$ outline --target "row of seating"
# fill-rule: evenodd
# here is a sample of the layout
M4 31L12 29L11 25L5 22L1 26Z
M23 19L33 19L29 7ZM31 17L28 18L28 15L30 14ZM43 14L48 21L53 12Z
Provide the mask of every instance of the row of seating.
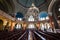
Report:
M52 36L58 39L60 39L60 33L54 33L48 32L44 32L44 33Z
M5 40L16 39L22 35L25 31L23 30L15 30L13 31L8 31L10 32L2 31L0 33L0 40ZM19 36L18 37L18 35L19 35Z
M35 31L42 36L47 40L60 40L59 36L57 36L58 34L56 36L56 33L53 33L49 32L51 33L47 32ZM48 35L48 33L49 33L49 34ZM54 37L54 35L55 35L55 36Z
M28 40L28 30L26 30L26 32L19 38L17 39L20 40Z
M0 40L28 40L29 36L28 38L29 34L29 31L31 31L31 34L33 39L31 40L60 40L60 36L59 38L60 34L58 33L45 32L38 30L33 30L35 29L31 30L29 29L27 30L15 30L7 32L5 31L0 31Z

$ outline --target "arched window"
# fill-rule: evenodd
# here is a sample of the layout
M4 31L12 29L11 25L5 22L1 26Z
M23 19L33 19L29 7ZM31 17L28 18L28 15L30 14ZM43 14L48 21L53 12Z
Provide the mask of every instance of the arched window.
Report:
M40 29L44 31L44 27L45 27L43 23L42 22L41 27Z
M21 24L17 23L19 24L16 24L15 29L21 29L22 28Z
M3 30L3 20L0 19L0 30Z
M46 20L49 20L49 17L47 15Z
M22 13L18 12L17 11L16 18L21 21L22 21L23 17L24 17Z
M31 23L28 25L28 29L35 29L35 25L32 23Z
M49 23L45 23L45 29L49 29L50 28L50 24Z
M46 12L40 12L40 14L38 16L39 19L37 20L41 21L45 20L49 20L48 13Z
M16 18L21 21L22 21L22 18Z
M34 18L31 14L28 19L28 21L34 21Z

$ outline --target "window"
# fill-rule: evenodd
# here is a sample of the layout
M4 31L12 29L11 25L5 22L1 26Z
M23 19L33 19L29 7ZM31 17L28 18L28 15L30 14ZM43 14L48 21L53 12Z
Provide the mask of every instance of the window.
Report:
M22 18L16 18L21 21L22 21Z
M30 29L35 28L35 25L33 24L29 24L28 27Z
M44 18L39 18L39 21L44 21L46 19Z
M28 19L28 21L34 21L34 17L31 15Z
M45 28L44 24L41 24L41 30L45 31L44 30L44 26Z
M22 21L23 17L24 17L23 13L19 12L16 13L16 18L21 21Z
M45 23L45 29L49 29L50 28L50 24L49 23Z
M43 11L44 12L40 12L39 16L38 14L39 21L49 20L48 13Z
M17 24L16 27L16 29L21 29L21 25L19 24Z
M49 17L47 15L46 20L49 20Z

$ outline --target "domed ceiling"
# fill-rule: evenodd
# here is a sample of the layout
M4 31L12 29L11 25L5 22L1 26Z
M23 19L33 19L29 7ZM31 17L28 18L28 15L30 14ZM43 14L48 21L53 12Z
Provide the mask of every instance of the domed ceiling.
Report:
M17 0L17 2L21 5L25 7L30 7L32 4L33 3L36 5L34 6L38 6L37 7L45 3L47 1L45 0Z

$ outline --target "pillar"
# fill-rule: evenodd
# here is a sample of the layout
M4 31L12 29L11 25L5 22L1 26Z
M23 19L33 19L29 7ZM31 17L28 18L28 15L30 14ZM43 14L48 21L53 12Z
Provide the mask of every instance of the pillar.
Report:
M23 28L23 30L25 30L27 26L27 23L23 22L22 26Z
M16 23L12 21L11 23L10 30L11 31L13 31L14 28Z

